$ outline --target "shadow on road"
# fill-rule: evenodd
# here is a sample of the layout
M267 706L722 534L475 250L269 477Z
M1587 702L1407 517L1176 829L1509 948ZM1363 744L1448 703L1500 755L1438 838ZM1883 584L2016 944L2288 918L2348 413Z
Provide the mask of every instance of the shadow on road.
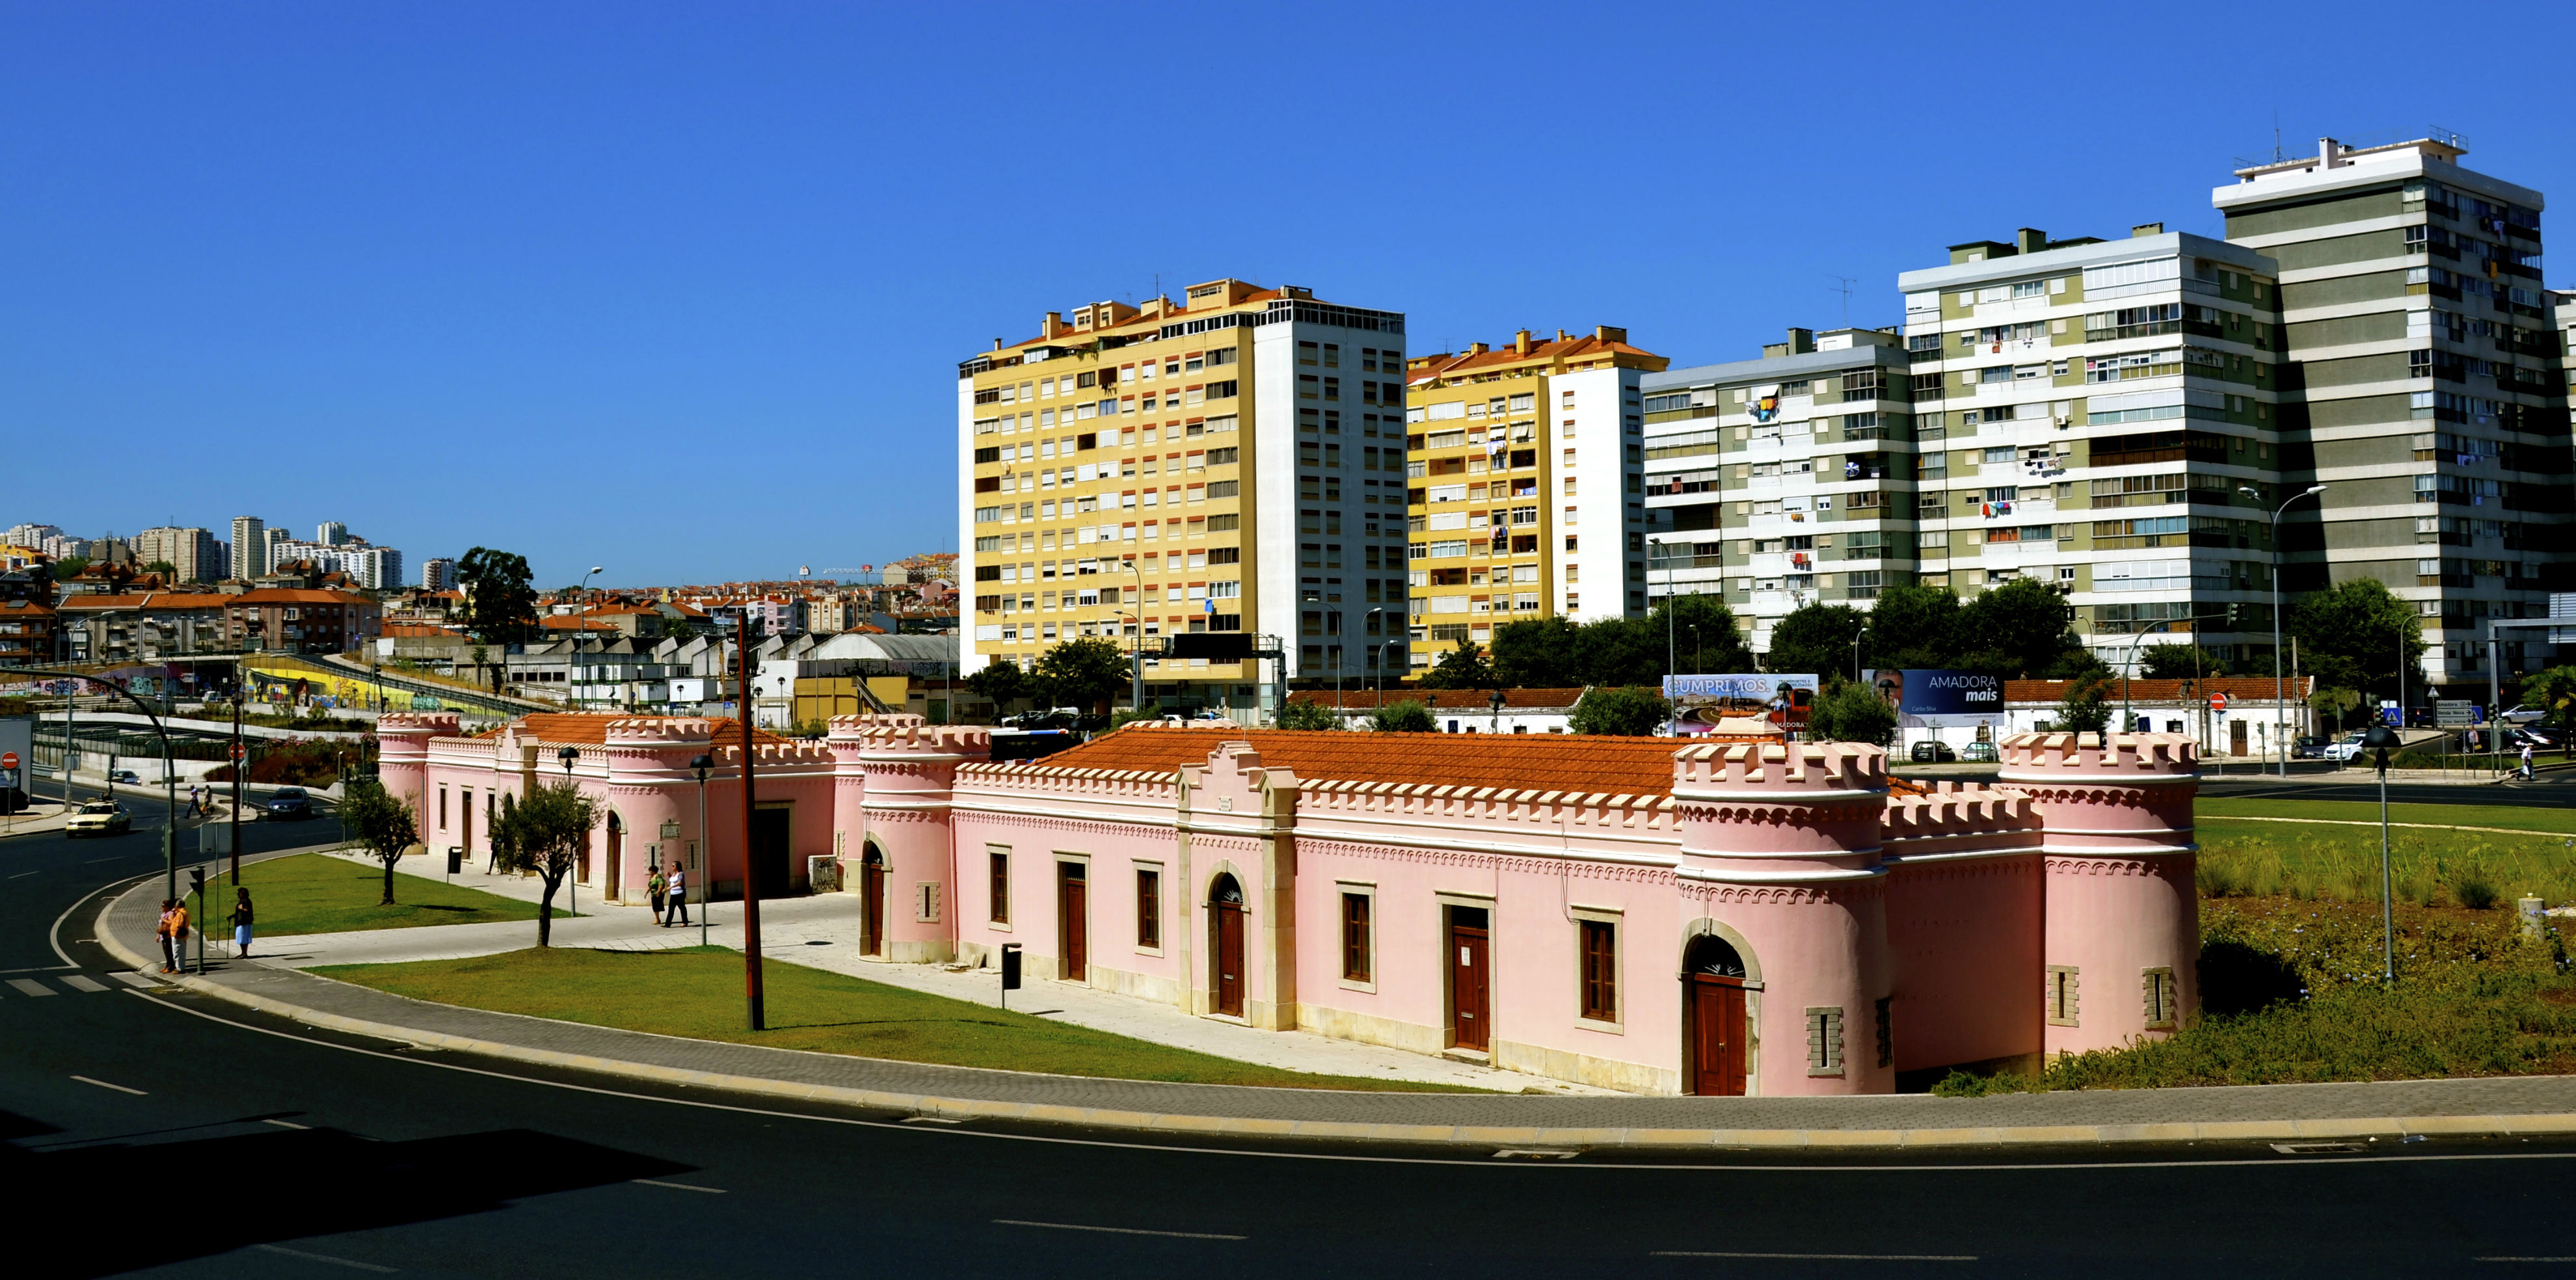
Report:
M118 1141L50 1151L0 1145L0 1184L18 1189L12 1217L20 1223L61 1225L88 1220L106 1204L137 1210L124 1230L56 1235L52 1247L20 1253L25 1275L91 1278L220 1254L248 1247L489 1212L517 1199L680 1173L688 1166L523 1129L396 1142L373 1142L337 1130L312 1129L153 1142ZM168 1201L166 1215L151 1212L157 1189L213 1183L236 1189L211 1212L201 1198ZM40 1122L0 1112L0 1135L21 1139L54 1132Z

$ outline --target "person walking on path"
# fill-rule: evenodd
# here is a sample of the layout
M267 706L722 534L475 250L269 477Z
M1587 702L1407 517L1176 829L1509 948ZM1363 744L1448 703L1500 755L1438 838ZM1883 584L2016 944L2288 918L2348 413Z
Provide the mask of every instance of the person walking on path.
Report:
M648 878L648 893L657 925L663 925L665 921L666 899L666 882L661 868L655 867Z
M2522 744L2520 752L2520 768L2522 779L2526 781L2534 780L2534 750L2531 742L2527 737Z
M681 865L676 861L671 864L665 881L667 904L667 918L659 922L665 927L671 924L686 925L690 923L687 913L687 902L685 873Z
M182 974L187 972L186 945L190 927L190 919L184 899L173 901L170 917L169 945L176 972Z
M161 973L168 974L174 972L172 937L173 913L177 905L174 899L165 899L156 922L156 939L161 949L163 962Z
M248 958L253 936L254 911L249 887L238 887L237 900L231 915L237 958Z
M192 785L189 791L190 798L186 816L196 817L201 815L200 798L200 790L198 786Z

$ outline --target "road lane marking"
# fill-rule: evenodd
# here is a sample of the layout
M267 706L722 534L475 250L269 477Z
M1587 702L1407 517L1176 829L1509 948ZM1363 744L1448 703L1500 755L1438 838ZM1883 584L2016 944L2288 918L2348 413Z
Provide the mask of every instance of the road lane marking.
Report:
M139 973L119 971L111 976L132 987L150 990L161 985L153 979Z
M1077 1224L1068 1224L1023 1220L993 1219L994 1224L1051 1229L1177 1238L1239 1241L1249 1238L1243 1235L1166 1231Z
M79 990L87 992L104 992L110 990L106 985L84 975L75 974L62 977L60 981Z
M1660 1162L1569 1161L1499 1166L1489 1158L1421 1157L1211 1147L1002 1132L960 1127L911 1130L1001 1141L1131 1151L1317 1162L1469 1167L1514 1170L1682 1171L1700 1173L1888 1173L1893 1174L2263 1167L2277 1170L2365 1163L2433 1163L2576 1160L2576 1151L2494 1152L2412 1155L2374 1154L2283 1162L2276 1156L2182 1160L2117 1160L1997 1163L1881 1164L1685 1164ZM128 992L164 1008L230 1027L317 1047L540 1087L675 1106L854 1127L904 1130L907 1122L816 1114L652 1094L548 1079L348 1045L240 1022L169 1001L157 992Z
M643 1178L631 1179L631 1181L638 1184L712 1194L727 1194L725 1189L707 1187Z
M281 1119L269 1118L263 1120L262 1123L285 1129L301 1131L309 1130L310 1127Z
M59 993L37 981L30 979L14 978L6 980L8 985L29 996L51 996Z
M1648 1256L1666 1257L1789 1260L1889 1261L1972 1262L1978 1260L1976 1255L1817 1253L1713 1251L1655 1251Z
M146 1091L111 1083L81 1075L73 1075L68 1078L96 1086L136 1096L148 1096Z
M8 878L12 879L25 877L40 874L42 869L37 870L11 874Z
M2576 1256L2485 1256L2472 1258L2473 1261L2485 1263L2567 1263L2576 1262Z
M300 1250L272 1244L260 1244L255 1247L265 1251L379 1273L395 1273L397 1268L368 1263L330 1255Z

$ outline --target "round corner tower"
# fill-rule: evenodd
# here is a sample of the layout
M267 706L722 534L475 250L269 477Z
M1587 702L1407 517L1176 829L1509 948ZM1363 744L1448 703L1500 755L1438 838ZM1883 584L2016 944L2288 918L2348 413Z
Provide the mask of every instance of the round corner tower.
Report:
M417 815L426 788L429 744L432 738L457 736L461 731L461 717L452 713L414 712L389 712L381 716L377 724L380 781L389 794L414 806Z
M831 719L828 743L835 759L834 826L858 833L857 846L843 860L843 889L862 895L864 953L894 962L939 963L954 958L952 785L957 767L989 758L991 731L980 727L931 725L919 714L841 716Z
M2000 782L2031 796L2041 818L2045 839L2043 1037L2046 1054L2078 1053L2167 1036L2197 1010L2198 927L2192 813L2198 778L2197 743L2181 734L2032 733L2004 739Z

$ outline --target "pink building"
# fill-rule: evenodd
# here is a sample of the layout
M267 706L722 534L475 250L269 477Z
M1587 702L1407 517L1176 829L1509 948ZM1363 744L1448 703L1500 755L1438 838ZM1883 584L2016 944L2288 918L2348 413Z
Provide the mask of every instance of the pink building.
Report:
M779 807L792 876L810 855L838 855L867 922L865 951L888 961L993 963L1004 944L1020 944L1028 971L1263 1028L1301 1029L1637 1092L1768 1095L1885 1093L1905 1074L2015 1064L2167 1034L2194 1007L2197 940L2190 819L2197 764L2192 742L2162 735L2022 735L2005 741L2001 786L1924 786L1888 779L1883 751L1845 744L1762 745L1560 736L1381 735L1134 726L1038 763L989 764L985 731L888 716L837 718L827 748L762 742L759 807ZM719 892L740 883L738 749L706 721L536 715L484 739L438 737L434 717L385 717L386 779L427 799L522 786L552 765L558 741L580 746L575 779L605 796L631 842L674 822L696 840L693 754L713 750L721 764L707 790ZM621 895L640 893L641 864L604 838L599 873ZM424 829L457 830L431 811Z

